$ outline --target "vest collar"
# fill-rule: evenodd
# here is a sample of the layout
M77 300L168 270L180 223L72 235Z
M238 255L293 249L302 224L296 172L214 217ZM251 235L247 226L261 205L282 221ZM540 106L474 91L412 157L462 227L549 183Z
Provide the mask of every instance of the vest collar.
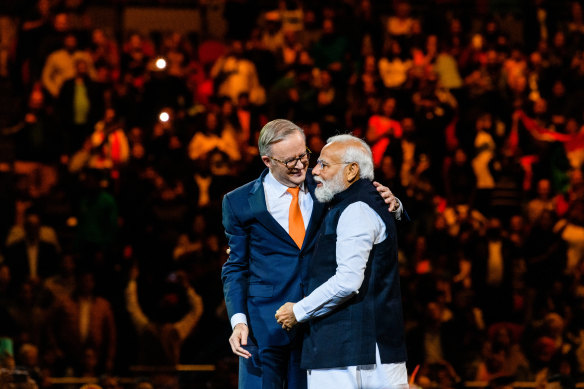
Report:
M360 178L360 179L348 187L348 188L341 192L336 194L331 201L331 205L335 205L350 197L352 194L357 193L360 189L364 187L368 181L364 179Z

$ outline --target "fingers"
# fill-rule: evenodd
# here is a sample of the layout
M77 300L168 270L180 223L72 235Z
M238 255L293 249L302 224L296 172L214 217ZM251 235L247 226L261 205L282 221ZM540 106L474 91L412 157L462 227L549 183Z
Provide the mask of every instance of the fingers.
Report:
M390 204L392 211L396 211L399 208L400 204L398 200L394 197L392 200L391 205Z
M248 331L246 326L237 325L229 339L230 345L234 354L242 357L247 358L251 357L251 353L250 353L241 346L243 345L247 345Z
M247 359L247 358L251 357L251 353L250 353L242 347L234 342L233 341L232 343L230 338L230 343L232 350L232 351L235 355L243 357Z

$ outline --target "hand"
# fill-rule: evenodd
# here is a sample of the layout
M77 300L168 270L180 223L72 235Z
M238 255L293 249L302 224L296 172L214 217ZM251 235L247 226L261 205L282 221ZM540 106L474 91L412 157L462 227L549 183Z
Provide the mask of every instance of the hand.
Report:
M241 346L247 345L247 340L249 332L248 326L242 323L238 323L234 328L232 334L229 339L229 342L233 352L235 355L243 357L247 359L251 357L251 353L250 353Z
M393 194L389 188L384 186L378 182L374 181L373 183L377 190L384 200L387 205L390 212L394 212L398 210L400 206L398 199Z
M283 329L289 330L298 323L295 316L293 311L293 307L295 303L288 302L279 308L276 312L275 316L278 323L281 324Z

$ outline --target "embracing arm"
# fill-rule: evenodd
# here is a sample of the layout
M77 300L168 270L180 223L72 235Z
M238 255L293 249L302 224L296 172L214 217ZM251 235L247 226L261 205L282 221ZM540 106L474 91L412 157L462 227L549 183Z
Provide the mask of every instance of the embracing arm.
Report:
M402 204L400 200L393 194L389 188L376 181L373 182L373 183L377 190L388 206L388 211L392 213L396 221L401 221L402 217L407 221L409 221L409 217Z

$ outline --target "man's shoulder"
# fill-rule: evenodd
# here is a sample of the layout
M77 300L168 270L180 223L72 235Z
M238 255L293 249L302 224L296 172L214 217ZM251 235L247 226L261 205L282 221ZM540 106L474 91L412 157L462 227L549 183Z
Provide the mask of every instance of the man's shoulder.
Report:
M263 172L259 177L242 185L231 191L225 194L225 198L227 198L231 200L236 199L243 197L247 197L251 191L257 190L258 186L262 184L263 179L267 172Z

